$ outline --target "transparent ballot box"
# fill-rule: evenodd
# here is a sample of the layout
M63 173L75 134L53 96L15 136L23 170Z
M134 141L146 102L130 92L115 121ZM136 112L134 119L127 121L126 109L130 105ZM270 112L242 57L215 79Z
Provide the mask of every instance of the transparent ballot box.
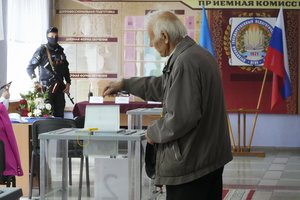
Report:
M143 129L143 126L146 125L146 126L154 120L158 120L162 113L162 108L158 107L154 107L156 108L139 108L131 110L128 110L126 113L128 117L128 129ZM145 119L143 119L144 117ZM142 121L144 120L144 122Z
M143 153L146 142L143 130L127 130L119 133L105 132L96 132L92 133L69 128L65 128L45 133L39 135L40 143L40 200L49 199L49 200L58 199L66 200L69 199L114 199L131 200L154 199L149 196L153 195L153 190L151 182L145 175ZM80 162L81 157L77 158L72 157L72 171L69 175L69 163L70 145L75 143L81 147L86 162L88 157L88 170L86 171L86 164ZM89 180L86 180L86 172L89 172ZM80 169L84 170L80 179ZM69 183L70 176L72 176L72 184Z

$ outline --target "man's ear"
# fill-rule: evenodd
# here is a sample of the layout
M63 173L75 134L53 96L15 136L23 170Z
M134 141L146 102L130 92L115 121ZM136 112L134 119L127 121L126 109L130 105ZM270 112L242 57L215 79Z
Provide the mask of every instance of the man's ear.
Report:
M166 31L162 31L161 35L162 33L162 39L163 39L165 44L168 44L169 42L169 36L167 32Z

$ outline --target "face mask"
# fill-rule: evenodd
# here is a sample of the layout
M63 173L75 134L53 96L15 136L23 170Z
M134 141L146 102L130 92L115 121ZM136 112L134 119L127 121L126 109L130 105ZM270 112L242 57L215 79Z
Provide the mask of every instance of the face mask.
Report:
M51 45L56 45L58 41L58 37L53 38L51 37L47 37L48 43Z

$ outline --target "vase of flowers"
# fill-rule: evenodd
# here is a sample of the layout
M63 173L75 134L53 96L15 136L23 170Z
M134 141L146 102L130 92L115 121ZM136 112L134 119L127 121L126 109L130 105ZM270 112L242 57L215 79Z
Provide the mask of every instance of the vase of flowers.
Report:
M30 89L26 92L25 93L21 93L20 95L22 99L20 100L18 109L21 116L28 117L51 117L52 115L52 109L51 104L47 102L47 96L48 98L47 92L43 92L40 88L35 87L36 77L32 79L33 84Z

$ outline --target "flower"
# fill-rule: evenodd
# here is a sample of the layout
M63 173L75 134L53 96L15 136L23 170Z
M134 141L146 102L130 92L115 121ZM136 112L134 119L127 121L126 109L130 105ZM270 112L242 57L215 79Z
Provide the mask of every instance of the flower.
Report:
M28 105L26 100L25 99L21 99L19 102L19 104L17 110L18 110L20 115L26 117L24 116L28 116L29 111L28 110Z
M20 95L22 99L20 100L18 110L21 116L36 117L50 117L52 114L51 104L47 103L46 101L48 96L48 92L43 92L41 89L36 87L35 84L37 81L34 77L32 80L33 84L30 89L26 92L25 93L21 93Z

